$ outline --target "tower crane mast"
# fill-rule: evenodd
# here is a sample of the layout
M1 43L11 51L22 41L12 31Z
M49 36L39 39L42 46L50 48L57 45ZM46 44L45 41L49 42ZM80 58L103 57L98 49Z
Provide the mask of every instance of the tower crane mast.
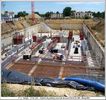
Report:
M36 20L34 10L34 1L31 1L31 9L32 15L31 16L32 20L32 24L36 24Z

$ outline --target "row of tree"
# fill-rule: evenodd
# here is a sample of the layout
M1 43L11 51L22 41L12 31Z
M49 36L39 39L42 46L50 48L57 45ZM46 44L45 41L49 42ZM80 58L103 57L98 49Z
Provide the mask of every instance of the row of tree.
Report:
M63 10L63 14L62 12L63 16L64 17L73 16L75 14L73 13L77 11L74 10L73 11L71 7L65 7ZM105 11L103 12L92 12L94 17L99 18L105 18ZM51 14L53 14L53 12L46 12L45 15L46 18L50 18ZM88 16L85 16L86 19L88 19ZM59 14L58 10L56 13ZM90 10L89 12L91 12Z
M69 7L65 7L63 10L63 14L62 12L63 16L64 17L73 16L73 15L75 11L71 9L73 8ZM105 12L92 12L94 17L101 18L105 18ZM46 18L50 18L52 16L50 15L54 13L52 12L47 12L44 14L39 14L39 12L34 12L37 14L41 16ZM18 14L14 16L16 17L14 18L20 17L24 17L29 14L24 11L22 12L18 12ZM56 13L59 14L58 10Z
M105 18L105 12L96 12L98 13L93 12L93 16L99 18Z
M73 12L71 8L72 7L67 7L63 9L63 13L62 13L64 17L71 16ZM50 18L51 14L53 14L53 12L46 12L44 16L44 17L49 18ZM56 14L60 14L57 10Z
M16 18L20 17L24 17L28 15L29 14L25 12L27 11L20 11L22 12L17 12L19 13L14 16Z

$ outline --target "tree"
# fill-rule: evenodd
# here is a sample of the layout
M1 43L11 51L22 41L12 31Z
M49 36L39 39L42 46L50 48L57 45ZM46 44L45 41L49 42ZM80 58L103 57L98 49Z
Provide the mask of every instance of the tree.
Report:
M17 16L16 14L15 17L16 18L20 17L24 17L29 14L24 11L22 12L18 12Z
M4 14L4 16L8 16L8 11L5 11Z
M56 13L57 14L59 14L58 10Z
M53 14L53 12L46 12L45 15L46 18L50 18L51 14Z
M7 12L9 11L5 11L5 14L9 13Z
M87 19L91 18L90 17L89 18L86 14L84 18Z
M99 12L97 12L97 17L100 17L101 13Z
M40 14L41 17L45 17L45 14Z
M65 17L66 16L70 16L71 14L71 7L67 7L63 9L63 16Z
M40 13L38 12L33 12L36 14L40 15Z
M102 12L101 15L102 18L105 18L105 12Z
M96 12L98 13L94 12L93 11L93 16L99 18L105 18L105 12Z
M46 12L45 15L46 18L49 18L50 16L50 12Z

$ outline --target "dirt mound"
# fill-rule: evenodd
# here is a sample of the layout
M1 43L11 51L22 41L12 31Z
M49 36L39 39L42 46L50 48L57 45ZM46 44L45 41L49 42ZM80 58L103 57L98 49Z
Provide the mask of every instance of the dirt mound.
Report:
M53 30L44 23L40 23L39 27L39 31L37 32L42 33L48 33Z
M41 17L37 14L35 14L35 18L40 19ZM31 18L33 16L29 15L27 16L25 17L27 18Z
M11 30L10 26L8 24L4 23L2 23L1 28L2 33L10 32Z
M92 26L93 26L97 23L91 19L85 19L87 20L81 19L49 19L51 20L46 20L45 23L50 27L54 29L60 29L61 26L63 30L64 29L70 29L68 30L73 29L81 29L81 27L83 23L84 22L91 27Z
M32 15L29 15L25 17L28 24L33 25L32 22ZM42 17L37 14L35 14L35 19L36 23L39 23L42 18L40 18Z
M2 23L1 26L1 34L5 34L16 30L20 30L26 28L24 27L29 27L30 25L24 20L21 20L17 21L12 21L14 22L10 21L12 22Z
M93 28L92 26L92 29L95 34L95 36L100 43L104 48L105 44L105 21L104 20L100 20Z
M105 24L104 20L102 20L93 27L91 28L96 31L100 34L101 34L102 38L103 39L104 39L105 31L104 26L104 22Z

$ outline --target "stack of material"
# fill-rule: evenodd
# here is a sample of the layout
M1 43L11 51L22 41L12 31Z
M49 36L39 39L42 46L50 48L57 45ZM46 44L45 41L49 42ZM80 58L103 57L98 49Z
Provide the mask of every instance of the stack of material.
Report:
M13 37L13 44L17 44L16 45L24 43L23 42L23 35L21 35Z

